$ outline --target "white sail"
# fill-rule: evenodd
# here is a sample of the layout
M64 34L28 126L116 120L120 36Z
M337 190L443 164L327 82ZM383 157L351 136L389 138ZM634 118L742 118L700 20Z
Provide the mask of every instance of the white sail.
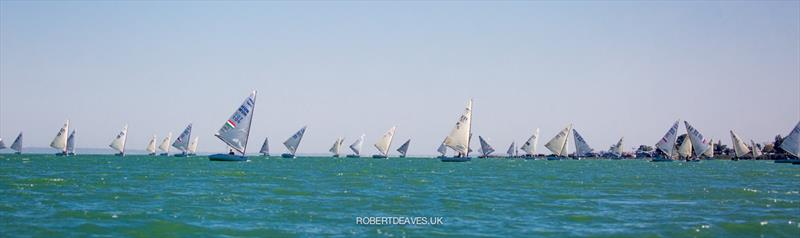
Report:
M567 156L567 145L570 132L572 129L572 124L569 125L558 133L558 134L545 144L545 147L549 149L551 152L557 156Z
M681 143L679 148L678 149L678 154L683 157L691 157L693 148L691 141L691 138L690 140L688 134Z
M0 139L0 149L6 149L7 147L3 141L1 137Z
M449 135L445 138L445 145L449 147L455 151L459 154L464 156L468 155L471 132L472 104L472 99L470 99L465 109L465 110L459 118L454 128Z
M784 138L780 146L783 150L792 155L796 157L800 157L800 122L798 122L791 132Z
M388 156L388 152L395 133L396 127L397 126L394 126L391 128L385 133L383 135L374 146L383 156Z
M703 154L705 156L709 158L712 158L714 155L714 149L713 140L709 139L708 148Z
M612 148L610 152L616 156L622 156L624 148L623 145L624 137L622 137L616 144L612 146Z
M693 149L695 157L700 157L708 148L708 140L704 138L704 136L696 129L689 124L688 121L684 121L687 131L688 136L692 144Z
M215 136L225 143L231 148L244 155L246 150L255 104L257 91L252 91L251 93L229 118L218 131Z
M164 138L158 148L164 152L165 153L169 153L170 148L169 144L171 140L172 136L171 131L166 138Z
M67 139L66 152L69 153L75 153L75 137L76 131L74 128L73 131L72 131Z
M128 125L125 125L123 128L113 140L109 146L114 149L121 153L124 153L127 136Z
M265 155L268 155L269 153L268 136L264 141L261 148L260 147L259 153L261 153Z
M183 152L184 152L188 151L188 147L191 139L192 124L190 123L185 129L176 139L172 144L172 146L178 149Z
M742 157L748 153L750 153L750 150L740 137L732 130L731 129L730 133L735 156L738 157Z
M757 143L755 143L752 139L751 142L753 155L754 157L758 157L762 155L761 149L758 147Z
M495 150L485 139L480 136L479 137L480 149L483 156L488 156L495 151Z
M443 156L445 156L447 151L447 146L445 145L445 141L443 141L437 149L437 153L438 152Z
M11 149L16 151L18 152L22 152L23 137L23 133L21 132L20 132L10 147Z
M578 130L572 129L575 142L576 151L576 155L579 156L585 156L593 152L593 150L588 144L585 140L577 131Z
M188 153L191 154L196 154L198 144L199 140L199 137L195 137L189 144L187 150Z
M514 152L516 151L516 147L515 142L512 141L512 142L507 151L506 150L506 154L510 157L514 156Z
M536 147L538 143L539 132L539 128L537 128L532 136L528 138L528 139L523 145L520 149L529 155L534 155L536 152Z
M407 140L407 141L400 146L397 150L401 155L401 156L405 157L407 153L408 149L410 145L410 139Z
M362 134L356 141L349 146L349 147L355 154L356 155L360 155L360 152L363 146L363 142L365 137L365 134Z
M146 146L146 151L149 153L155 153L156 151L156 135L153 135L149 142L148 143L147 148Z
M61 151L66 151L66 145L68 134L69 120L67 120L63 126L59 131L56 136L53 140L50 145L50 147L57 149Z
M680 119L673 124L673 125L663 137L657 142L656 147L666 154L670 156L674 156L674 149L677 137L677 135Z
M304 126L298 131L289 138L283 143L285 146L289 151L291 155L295 155L296 151L298 148L301 141L306 130L307 126Z
M332 146L329 150L329 152L333 153L335 155L340 155L341 146L344 139L343 137L338 137Z

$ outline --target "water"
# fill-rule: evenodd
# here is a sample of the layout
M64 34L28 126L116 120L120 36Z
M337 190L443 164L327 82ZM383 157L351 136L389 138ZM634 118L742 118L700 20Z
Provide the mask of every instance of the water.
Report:
M431 159L335 159L329 158L267 159L255 157L247 163L209 162L206 157L185 158L134 156L118 157L93 155L64 158L47 155L0 155L0 234L5 237L85 237L89 236L170 237L272 237L276 236L401 237L437 236L448 237L481 236L493 237L526 236L551 237L586 236L623 237L661 236L724 237L796 237L800 232L800 166L759 161L706 161L699 163L651 163L644 161L565 161L477 160L467 163L444 163ZM356 216L406 216L445 217L442 225L358 225Z

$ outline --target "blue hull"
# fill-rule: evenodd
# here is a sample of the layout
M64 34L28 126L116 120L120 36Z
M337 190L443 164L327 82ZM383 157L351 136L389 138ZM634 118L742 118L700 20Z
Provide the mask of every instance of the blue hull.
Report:
M209 156L209 160L212 161L229 161L233 162L240 161L246 161L249 159L245 156L236 155L224 154L214 154Z
M172 156L177 157L188 157L191 155L185 154L175 154Z
M160 156L169 156L168 153L161 153Z
M387 157L388 156L378 155L373 155L372 158L379 159L386 159Z
M295 158L295 156L291 154L287 154L285 153L280 155L282 156L280 157L285 158Z
M792 164L796 163L800 163L800 159L787 159L783 160L775 160L774 163L792 163Z
M124 156L124 153L116 153L118 154L113 154L116 156Z
M668 158L666 158L656 157L649 161L652 162L673 162L673 160Z
M354 155L350 154L352 155L348 155L345 157L350 158L360 158L360 155Z
M564 158L560 157L553 156L549 156L548 155L547 160L561 160Z
M471 161L471 158L469 157L441 157L441 162L466 162Z

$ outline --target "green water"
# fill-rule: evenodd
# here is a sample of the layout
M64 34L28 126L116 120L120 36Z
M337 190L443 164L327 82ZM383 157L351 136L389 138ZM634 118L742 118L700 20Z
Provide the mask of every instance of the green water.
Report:
M64 158L47 155L0 155L0 237L83 237L92 236L157 237L309 237L326 236L349 237L417 237L424 236L453 237L476 236L493 237L526 236L549 237L591 236L612 237L799 237L800 231L800 166L759 161L704 161L700 163L654 163L633 160L570 161L476 160L466 163L444 163L431 159L401 159L307 158L289 159L252 157L250 162L209 162L206 157L185 158L134 156L81 156ZM443 217L443 225L356 225L357 216Z

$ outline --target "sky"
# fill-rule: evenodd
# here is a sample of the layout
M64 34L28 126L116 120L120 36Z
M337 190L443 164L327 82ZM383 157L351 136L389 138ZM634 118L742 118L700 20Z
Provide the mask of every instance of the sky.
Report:
M199 136L199 151L224 152L226 146L213 135L253 89L258 91L249 152L255 152L268 135L273 153L286 151L280 143L304 125L309 126L298 153L325 153L339 136L345 137L345 146L366 132L365 154L377 153L372 145L389 127L398 126L392 151L408 138L412 139L409 154L433 154L455 123L470 97L474 100L473 132L486 138L502 153L512 141L523 143L537 127L542 131L537 151L545 153L544 143L570 122L595 150L605 150L624 135L627 149L640 144L654 145L676 120L686 120L708 137L730 145L730 129L746 140L769 141L777 134L786 134L800 119L800 1L649 1L489 2L469 1L413 2L304 1L300 2L132 1L0 1L0 136L8 145L20 131L24 131L26 147L47 147L66 119L77 131L78 148L105 148L124 125L129 125L128 149L143 149L152 135L179 134L188 123L193 123L193 136Z

